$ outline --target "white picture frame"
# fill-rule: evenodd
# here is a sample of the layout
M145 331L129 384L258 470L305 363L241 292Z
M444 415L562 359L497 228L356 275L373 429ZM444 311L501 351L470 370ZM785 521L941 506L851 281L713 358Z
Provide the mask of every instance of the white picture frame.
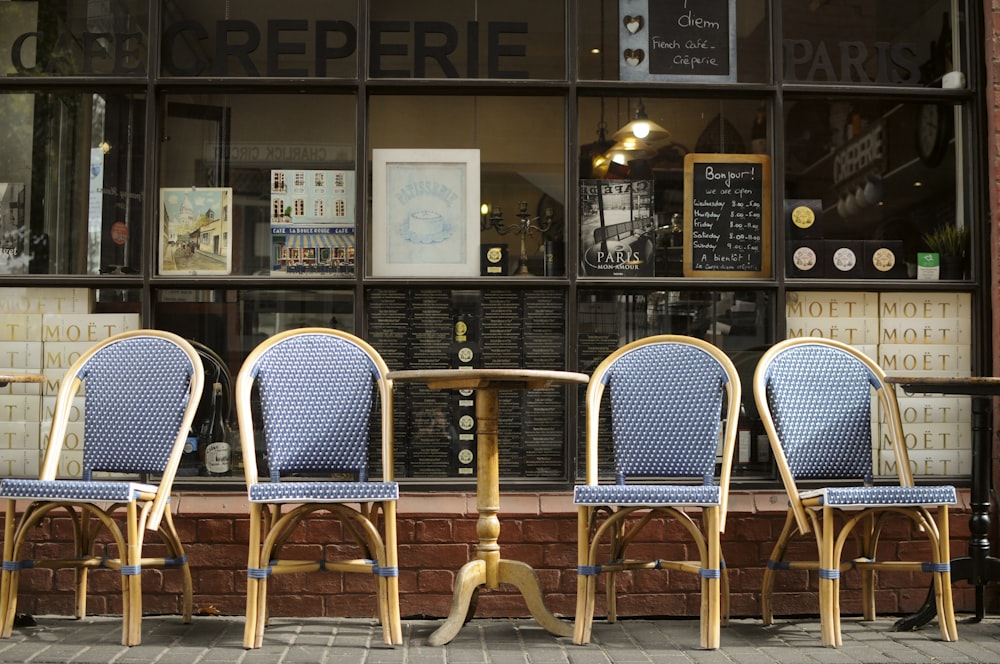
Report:
M378 277L479 277L480 209L480 153L478 149L374 149L373 153L372 218L372 258L371 275Z

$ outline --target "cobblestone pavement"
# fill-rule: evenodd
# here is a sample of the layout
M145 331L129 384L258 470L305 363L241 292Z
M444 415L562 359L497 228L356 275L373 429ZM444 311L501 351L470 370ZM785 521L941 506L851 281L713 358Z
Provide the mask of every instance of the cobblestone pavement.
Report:
M893 620L887 617L870 623L847 617L843 622L844 647L833 649L820 646L818 619L782 619L766 628L756 619L735 619L722 631L722 647L716 651L699 650L697 620L661 619L627 619L614 624L595 622L593 644L575 647L570 638L554 637L529 619L476 619L467 624L450 644L440 647L426 645L426 638L441 622L437 620L404 620L404 645L389 648L381 642L381 629L370 620L274 617L265 635L264 646L256 651L242 649L243 617L197 617L187 626L176 616L148 616L143 619L142 645L129 648L120 645L121 617L90 617L79 621L59 616L38 616L34 627L17 628L10 639L0 641L0 662L107 664L293 663L424 664L641 664L730 663L765 664L902 662L907 663L1000 662L1000 618L990 617L980 623L959 622L959 642L942 643L936 622L914 632L891 632Z

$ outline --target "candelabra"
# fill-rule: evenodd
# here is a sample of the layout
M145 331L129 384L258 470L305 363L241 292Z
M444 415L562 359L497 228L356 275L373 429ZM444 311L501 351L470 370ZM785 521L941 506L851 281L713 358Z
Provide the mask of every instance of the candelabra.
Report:
M501 206L495 206L483 221L482 231L492 227L499 235L505 235L511 232L517 232L520 237L520 249L519 266L516 275L531 275L527 265L526 237L536 231L543 234L552 227L554 213L551 207L546 207L544 221L540 222L541 217L533 217L527 212L527 201L521 201L519 205L519 211L517 215L519 220L516 225L509 225L504 222Z

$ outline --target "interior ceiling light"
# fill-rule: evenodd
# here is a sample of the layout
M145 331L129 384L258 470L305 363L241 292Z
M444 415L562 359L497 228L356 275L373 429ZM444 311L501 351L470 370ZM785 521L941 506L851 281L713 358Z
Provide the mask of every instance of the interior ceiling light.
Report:
M643 140L652 144L658 143L668 140L671 136L669 131L647 117L643 101L639 99L633 119L622 127L613 135L614 139L620 142L630 138Z

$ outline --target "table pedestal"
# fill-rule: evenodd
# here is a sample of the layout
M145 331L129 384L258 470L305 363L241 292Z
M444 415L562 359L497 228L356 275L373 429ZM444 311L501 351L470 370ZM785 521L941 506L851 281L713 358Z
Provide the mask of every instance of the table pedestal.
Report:
M531 565L518 561L501 559L498 541L500 530L499 512L498 391L492 388L481 388L477 391L476 408L478 433L477 438L477 509L479 516L477 523L477 557L464 565L456 576L454 594L448 617L442 625L430 635L427 642L434 646L447 644L455 637L463 625L473 616L480 586L496 590L501 583L515 586L521 593L533 618L546 630L558 636L572 636L573 625L560 619L545 606L538 577Z
M972 471L970 493L970 537L967 556L951 559L951 583L963 580L975 585L975 616L967 622L980 622L985 615L984 588L987 583L1000 580L1000 559L990 555L991 545L989 538L990 522L989 510L990 506L992 430L990 413L992 396L1000 394L1000 380L993 378L923 378L888 378L887 382L899 384L908 392L918 392L971 395L972 417ZM936 616L936 599L932 585L924 603L917 613L898 620L893 626L894 631L909 631L921 627Z
M496 589L502 584L513 585L520 591L533 618L546 630L558 636L572 636L573 625L555 616L545 605L537 575L534 569L526 563L501 558L498 541L500 530L500 510L498 434L499 391L541 389L560 384L586 384L589 378L586 374L551 370L470 368L466 369L434 369L393 371L388 374L389 380L403 382L422 382L432 389L476 390L477 440L477 527L478 544L475 558L464 565L457 574L451 608L445 622L427 638L430 645L443 645L451 641L462 627L474 614L480 588Z

